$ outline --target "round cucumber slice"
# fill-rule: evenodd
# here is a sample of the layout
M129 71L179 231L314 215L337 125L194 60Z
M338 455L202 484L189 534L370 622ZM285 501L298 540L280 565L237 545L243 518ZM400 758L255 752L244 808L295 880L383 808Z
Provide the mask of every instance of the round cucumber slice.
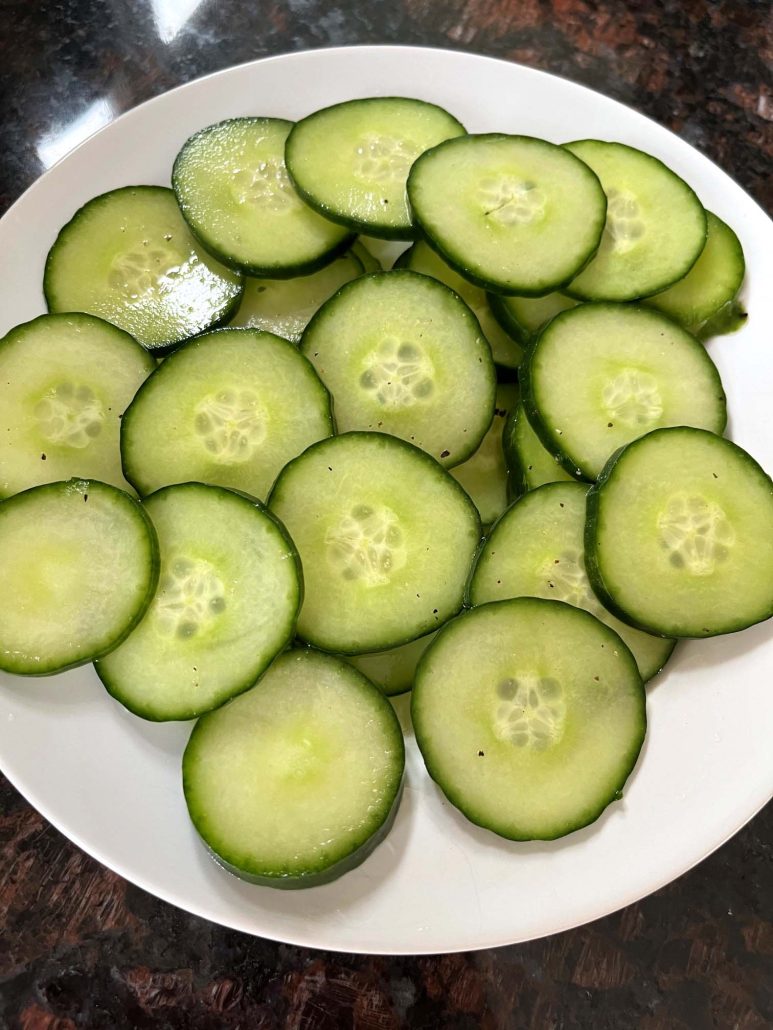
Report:
M89 315L72 313L40 316L11 330L0 342L0 496L8 496L35 485L77 477L98 479L122 488L131 489L122 475L119 444L120 418L141 384L156 367L154 359L131 336L101 319Z
M401 796L405 758L402 732L390 703L365 677L341 659L311 651L291 651L279 657L253 689L197 721L183 756L183 788L192 823L219 864L246 881L279 888L311 887L329 882L360 864L386 835L393 822Z
M468 591L469 602L475 606L491 601L522 596L542 597L562 601L584 609L613 629L630 649L645 683L660 671L673 650L675 642L642 632L622 622L604 609L593 592L585 569L584 538L588 486L580 483L551 483L528 493L515 502L496 523L479 554Z
M618 799L640 753L646 730L645 693L633 656L617 635L589 613L561 602L531 598L491 602L461 615L445 626L419 662L411 703L412 724L428 771L450 801L472 822L512 840L555 839L593 822L611 802Z
M605 222L606 199L598 179L588 166L564 149L533 137L491 134L466 136L445 142L422 155L412 167L407 184L409 200L416 219L429 244L468 280L494 292L543 296L571 281L597 250Z
M155 721L192 719L249 688L292 638L302 595L301 569L293 544L278 521L255 500L222 488L194 482L164 488L144 500L144 506L157 531L161 558L161 572L155 597L140 623L119 647L95 663L96 671L110 694L136 715Z
M0 504L0 566L3 570L3 590L0 594L0 668L21 675L49 675L90 662L116 647L140 620L154 593L158 577L158 546L154 528L141 506L122 490L94 480L76 479L37 486L20 493Z
M678 637L705 637L739 630L773 616L773 482L750 455L729 441L700 429L676 427L653 431L628 445L610 460L589 496L586 532L586 562L593 589L618 617L649 632Z
M334 397L336 423L339 431L372 430L391 434L421 447L446 467L461 464L477 449L493 417L496 382L490 351L473 314L456 294L439 282L407 270L394 270L360 277L345 286L319 310L305 332L300 347Z
M509 414L504 428L502 441L504 454L508 470L508 489L510 496L514 497L548 483L571 481L575 478L567 472L556 457L546 449L529 422L523 404L519 403Z
M608 199L606 223L597 254L566 290L577 299L623 301L634 300L660 291L685 276L704 248L707 232L706 214L697 196L687 184L659 160L630 146L595 140L584 140L566 144L566 148L591 167L600 180Z
M270 494L269 506L287 528L298 549L304 572L306 593L298 624L298 636L321 649L343 654L367 653L400 645L438 627L461 608L466 580L480 539L479 515L468 495L437 462L416 447L385 434L352 432L312 445L282 470Z
M195 240L181 215L172 190L154 186L128 186L98 196L79 209L60 232L47 257L44 279L45 298L50 312L82 311L101 317L125 330L153 353L165 354L186 339L228 320L238 306L243 288L242 276L211 257Z
M330 397L309 362L286 340L258 330L226 328L191 341L168 358L143 385L122 419L121 450L124 474L142 496L173 483L199 481L239 490L263 499L281 468L310 444L333 433Z
M289 178L284 161L285 142L294 124L283 119L251 117L231 119L210 126L194 134L184 145L173 164L172 183L182 213L194 234L210 252L227 264L254 276L277 278L308 274L325 264L349 245L352 234L313 211L297 194Z
M373 97L340 103L315 112L297 123L288 137L286 149L287 167L299 192L310 205L325 216L357 231L389 239L413 238L415 232L405 195L405 182L412 164L420 154L444 140L464 134L464 127L449 113L436 105L415 99L398 97Z
M349 663L370 679L387 696L396 696L412 690L417 664L426 649L434 638L435 634L430 633L406 644L384 651L348 657Z

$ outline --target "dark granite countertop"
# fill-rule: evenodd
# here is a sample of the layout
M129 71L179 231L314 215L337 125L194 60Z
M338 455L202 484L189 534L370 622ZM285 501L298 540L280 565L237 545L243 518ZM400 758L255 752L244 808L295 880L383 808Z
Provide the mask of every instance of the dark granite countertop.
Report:
M657 894L589 926L528 944L469 954L418 958L389 958L331 954L277 944L223 929L164 904L101 867L55 831L0 777L0 1026L25 1030L70 1030L74 1028L276 1028L524 1027L668 1030L711 1027L751 1030L773 1026L773 808L769 807L708 860ZM773 105L773 27L769 2L678 2L594 3L577 0L415 0L325 3L320 0L64 0L56 2L3 1L0 51L5 113L0 131L0 209L4 209L57 157L77 141L77 118L105 97L115 113L199 75L260 56L312 47L376 42L421 44L473 50L555 72L624 101L673 129L723 167L768 210L772 207Z

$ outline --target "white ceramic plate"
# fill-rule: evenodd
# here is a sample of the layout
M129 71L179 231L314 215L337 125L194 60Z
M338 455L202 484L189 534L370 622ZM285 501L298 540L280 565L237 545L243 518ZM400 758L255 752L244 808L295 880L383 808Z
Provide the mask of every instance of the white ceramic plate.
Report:
M681 644L665 675L650 688L648 739L622 803L613 805L595 825L554 843L514 844L474 827L460 817L428 779L413 741L409 738L407 790L392 834L361 867L329 886L289 893L242 884L213 865L189 824L181 790L179 764L189 726L147 724L129 715L106 695L90 666L46 681L0 677L0 764L10 779L50 822L97 859L158 897L221 924L282 941L330 949L378 953L422 953L484 948L546 935L600 917L651 892L686 871L738 830L767 801L773 781L773 624L760 625L736 636ZM544 73L487 58L445 51L380 46L292 54L237 67L188 84L131 111L95 135L42 177L0 221L0 253L6 255L0 289L0 333L44 311L40 285L46 252L61 225L91 196L128 183L168 183L173 158L186 137L202 126L230 116L262 113L296 119L319 107L353 97L399 93L445 105L472 130L533 134L558 142L584 137L612 138L645 149L661 158L695 187L705 205L735 226L749 262L746 296L752 318L741 332L709 344L728 393L732 438L773 469L773 346L773 226L752 200L719 169L669 132L614 101Z

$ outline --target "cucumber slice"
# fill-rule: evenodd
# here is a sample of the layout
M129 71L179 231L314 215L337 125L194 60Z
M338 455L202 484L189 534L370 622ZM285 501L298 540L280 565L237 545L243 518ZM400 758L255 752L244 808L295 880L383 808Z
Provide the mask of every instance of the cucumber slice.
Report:
M613 451L648 431L662 426L687 425L722 433L726 423L726 401L719 374L703 346L677 324L652 309L614 304L585 304L557 316L540 335L522 372L523 401L531 422L546 447L560 459L570 474L595 480Z
M189 138L177 156L172 173L172 184L182 213L194 234L211 253L227 264L253 276L279 278L308 274L323 266L351 243L351 234L309 208L297 194L289 178L284 161L285 142L294 123L282 119L251 117L230 119L207 127Z
M463 463L450 471L452 475L468 493L478 509L483 525L487 526L494 522L507 506L508 480L502 441L505 421L509 412L518 402L518 388L516 384L504 383L497 387L494 418L489 429L475 453Z
M197 721L183 756L183 787L191 821L218 863L249 882L280 888L312 887L328 882L360 864L386 836L396 814L402 790L405 748L398 720L386 698L356 670L337 658L310 651L291 651L278 658L255 688Z
M340 103L315 112L297 123L290 134L286 146L287 167L299 192L310 205L326 217L358 231L389 239L413 238L415 232L405 195L405 181L412 164L421 153L447 139L465 134L464 127L444 109L420 100L398 97L373 97Z
M488 346L472 313L456 294L437 281L407 270L395 270L361 277L343 287L312 319L302 339L301 352L310 360L334 398L336 423L340 433L352 430L378 430L411 442L434 456L444 466L459 465L477 449L492 420L496 385L495 374Z
M247 329L225 329L193 339L164 362L142 386L122 419L121 450L124 474L142 496L174 482L198 481L240 490L263 499L281 468L310 444L333 433L329 396L309 362L287 341L268 333Z
M593 589L610 609L627 622L654 633L679 637L702 637L737 631L773 616L773 482L752 457L736 445L709 432L684 427L656 430L635 441L611 458L589 496L586 535L586 562Z
M435 633L430 633L406 644L384 651L348 657L349 663L370 679L387 696L396 696L410 691L413 685L417 664L426 649L434 638Z
M131 635L115 650L95 663L96 671L110 694L136 715L155 721L192 719L249 688L292 638L302 594L300 565L293 544L280 524L255 500L219 487L189 483L164 488L147 498L143 504L158 533L161 556L161 574L153 603Z
M523 496L510 507L495 525L479 554L468 591L469 602L475 606L491 601L522 596L532 596L563 601L588 611L615 631L630 649L645 683L660 671L673 650L675 642L642 632L620 621L602 607L591 588L585 568L584 543L587 485L576 483L553 483L541 487Z
M47 257L43 288L50 312L82 311L99 316L130 333L151 352L164 355L186 339L228 320L238 306L243 288L243 277L214 259L195 241L181 215L172 190L154 186L127 186L99 196L80 208L60 232Z
M435 629L461 608L465 585L480 538L480 517L466 493L438 463L414 446L385 434L355 432L338 436L312 446L283 469L272 490L268 505L290 532L300 554L307 591L298 624L299 637L325 650L349 655L392 648Z
M501 326L525 347L529 346L548 322L558 314L577 305L577 301L558 292L554 292L542 297L524 297L489 294L488 299L491 311Z
M379 259L359 237L353 243L350 249L350 253L360 260L365 273L379 272L384 269Z
M480 606L452 621L438 635L419 663L411 704L413 727L428 771L450 801L472 822L512 840L556 839L594 821L609 804L619 797L641 749L646 729L645 694L633 657L617 635L587 612L556 601L520 597Z
M637 299L660 291L685 276L696 261L705 245L707 232L706 213L692 189L658 159L630 146L596 140L583 140L566 144L566 148L587 164L598 175L608 199L607 218L598 253L587 267L572 282L567 292L580 299L622 301Z
M421 156L411 169L407 184L408 196L416 220L433 249L470 281L495 292L541 296L571 281L597 250L605 222L606 200L597 176L581 161L562 148L532 137L491 134L465 136L442 144Z
M154 593L158 577L158 545L152 524L139 504L121 489L93 480L76 479L33 487L0 503L0 566L3 570L3 590L0 594L0 669L21 675L49 675L90 662L117 646L140 620Z
M11 330L0 342L0 498L36 485L75 477L94 478L130 490L121 470L119 442L120 418L141 384L156 366L154 359L131 336L101 319L78 313L40 316Z
M570 481L574 479L563 467L558 459L546 449L529 422L523 404L519 403L509 414L503 432L503 449L508 470L508 487L510 496L514 497L548 483Z
M714 214L706 211L708 234L704 249L686 276L665 291L649 298L646 303L670 316L694 334L700 336L707 325L718 313L732 304L742 284L745 274L745 261L740 241L731 228Z
M238 310L228 327L244 327L261 329L275 334L297 344L311 318L323 303L327 300L342 286L361 275L364 270L361 261L350 251L323 268L309 275L287 280L247 279L243 298Z
M490 346L494 362L506 368L517 368L523 357L523 347L497 321L490 306L485 291L469 282L453 269L423 241L418 241L398 258L395 267L403 267L433 277L455 291L473 311Z

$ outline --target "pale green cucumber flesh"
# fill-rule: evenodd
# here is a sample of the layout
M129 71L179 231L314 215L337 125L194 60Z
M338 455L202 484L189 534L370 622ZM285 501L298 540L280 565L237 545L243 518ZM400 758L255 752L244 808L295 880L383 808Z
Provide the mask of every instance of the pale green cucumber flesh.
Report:
M678 637L705 637L739 630L773 616L773 482L751 456L731 442L701 429L679 427L656 430L638 439L611 458L589 496L586 532L586 562L593 589L609 608L622 619L649 632Z
M419 663L411 703L412 724L428 771L450 801L471 821L511 840L555 839L594 821L609 804L620 797L642 746L646 728L645 693L634 659L617 634L583 610L555 601L532 598L496 601L464 613L441 630Z
M509 414L503 432L503 449L508 469L508 493L511 498L548 483L571 481L576 478L570 475L556 457L547 450L529 421L522 403L519 403Z
M435 634L431 633L420 637L413 641L384 651L348 656L348 662L370 679L386 696L396 696L410 691L413 685L417 664L426 649L434 638Z
M280 656L253 689L197 721L183 756L183 788L192 823L218 862L235 874L251 882L282 888L316 887L359 865L385 836L395 816L401 793L404 767L404 745L400 726L388 700L364 677L345 662L317 652L295 650Z
M161 561L159 582L153 601L139 624L119 647L95 664L98 675L111 695L136 715L155 721L192 719L251 687L272 660L291 641L302 596L301 570L293 544L280 524L255 500L220 487L189 483L164 488L144 500L144 506L158 533Z
M452 475L466 491L476 505L484 526L491 525L507 507L508 477L503 448L503 431L508 414L518 402L518 386L513 383L502 383L497 388L493 421L477 450L471 457L451 470Z

